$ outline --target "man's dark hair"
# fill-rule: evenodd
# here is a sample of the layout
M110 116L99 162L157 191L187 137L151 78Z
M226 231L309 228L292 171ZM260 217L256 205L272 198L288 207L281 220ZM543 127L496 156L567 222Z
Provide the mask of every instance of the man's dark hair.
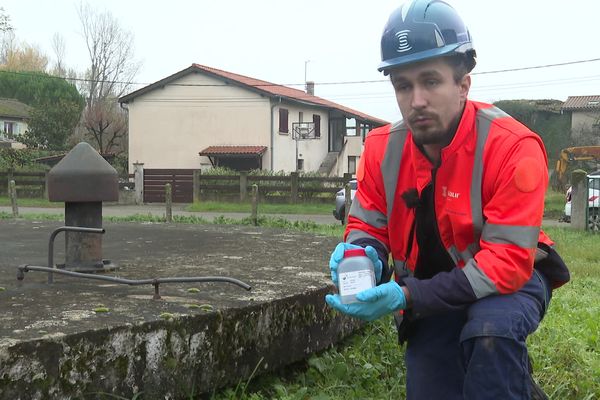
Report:
M444 57L449 66L450 65L453 70L453 77L456 83L459 83L465 75L472 71L476 64L476 56L474 51L468 51L463 54L455 54L451 56Z

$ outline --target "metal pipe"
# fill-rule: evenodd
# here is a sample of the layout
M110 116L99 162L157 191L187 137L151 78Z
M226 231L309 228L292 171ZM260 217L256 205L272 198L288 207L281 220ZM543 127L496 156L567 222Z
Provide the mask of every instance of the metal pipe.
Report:
M251 290L251 286L242 281L234 278L217 276L195 277L173 277L159 278L137 279L128 279L109 276L75 272L71 271L54 268L50 268L41 266L22 265L18 267L18 279L21 280L25 277L22 273L32 271L48 272L50 274L55 273L68 276L95 280L99 280L122 284L125 284L133 286L149 284L155 285L163 283L175 283L198 282L225 282L237 285L247 290Z
M52 232L49 239L48 256L48 267L51 271L48 272L48 283L53 283L53 272L57 272L57 268L54 268L54 244L55 238L58 233L65 231L76 232L93 233L104 234L105 230L102 228L92 228L82 227L68 226L64 226L56 229Z

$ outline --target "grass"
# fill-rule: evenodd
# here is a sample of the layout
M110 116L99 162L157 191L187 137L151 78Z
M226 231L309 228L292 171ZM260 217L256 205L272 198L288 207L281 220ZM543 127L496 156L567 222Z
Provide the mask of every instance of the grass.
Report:
M331 214L334 206L333 200L328 203L309 203L287 204L276 204L260 203L258 206L259 213L270 214ZM223 202L207 201L194 203L186 207L186 211L201 212L242 212L251 213L251 203L245 202Z
M334 201L333 200L323 203L274 204L262 203L258 204L258 209L259 213L268 214L303 214L330 215L334 207ZM206 201L190 204L185 207L185 211L196 212L221 212L225 213L232 212L236 212L251 213L252 204L248 202L227 202ZM64 203L60 202L51 202L47 200L39 198L18 198L18 207L37 207L60 208L64 207ZM11 206L10 198L0 196L0 206Z
M259 214L303 214L330 215L334 207L334 200L329 201L331 202L321 203L276 204L260 203L258 207ZM190 204L185 207L185 211L196 212L236 212L251 213L251 203L247 202L226 202L204 201ZM550 219L558 219L564 215L565 194L553 191L549 187L545 200L545 208L544 217ZM50 202L44 199L40 199L18 198L18 205L21 207L45 207L60 208L65 206L62 202ZM0 197L0 206L11 206L10 198L6 197Z
M51 202L45 199L39 198L18 198L17 201L19 207L39 207L60 208L64 207L64 203L60 202ZM0 196L0 206L11 206L11 202L10 198Z
M564 209L566 200L565 197L565 193L557 192L549 188L546 194L545 199L544 214L544 218L549 219L557 220L564 216Z

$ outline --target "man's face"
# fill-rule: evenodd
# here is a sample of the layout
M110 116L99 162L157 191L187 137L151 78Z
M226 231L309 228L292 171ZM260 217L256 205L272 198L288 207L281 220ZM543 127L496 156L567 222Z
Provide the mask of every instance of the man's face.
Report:
M415 142L422 145L435 144L446 145L451 138L447 135L449 130L459 119L470 88L470 75L465 75L458 84L454 79L452 67L442 59L439 58L414 64L392 70L390 74L396 97L403 118L412 132Z

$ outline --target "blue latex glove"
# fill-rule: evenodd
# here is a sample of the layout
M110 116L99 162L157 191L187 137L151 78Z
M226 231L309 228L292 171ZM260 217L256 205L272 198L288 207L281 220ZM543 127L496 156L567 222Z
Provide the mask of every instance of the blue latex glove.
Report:
M338 287L338 276L337 272L338 266L344 257L345 250L362 248L362 246L342 242L337 245L331 255L329 265L333 283ZM376 282L379 283L381 279L383 265L382 262L379 258L377 251L371 246L367 246L364 248L367 256L370 259L374 266Z
M328 294L325 299L328 305L340 312L359 319L369 321L375 320L385 315L399 310L406 309L407 305L406 298L402 289L394 280L386 283L358 293L356 297L359 302L348 304L341 304L341 297L337 294L334 295Z

